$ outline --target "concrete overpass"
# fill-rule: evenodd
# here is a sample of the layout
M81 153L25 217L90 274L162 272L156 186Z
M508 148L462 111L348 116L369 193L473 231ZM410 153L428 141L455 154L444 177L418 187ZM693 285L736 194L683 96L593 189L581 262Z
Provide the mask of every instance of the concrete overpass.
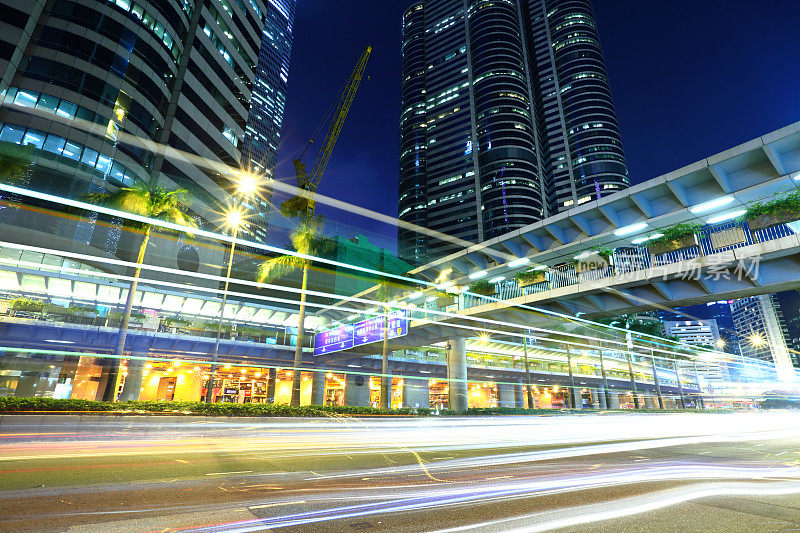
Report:
M421 344L448 340L448 364L461 369L463 356L460 338L477 335L482 324L520 338L530 326L553 325L553 312L570 317L595 318L664 307L672 308L724 299L734 299L800 287L800 226L792 224L754 231L736 219L751 202L762 201L784 191L795 192L800 186L800 121L726 151L602 199L586 203L568 211L421 266L408 274L424 283L423 295L428 296L436 288L454 293L453 304L439 308L432 298L417 306L408 293L396 303L408 307L412 318L409 337L404 342ZM684 251L653 256L644 243L661 229L686 222L702 225L697 245ZM579 273L569 262L598 248L613 249L613 266ZM546 281L523 289L513 278L514 274L529 267L546 272ZM491 297L464 292L475 279L490 279L496 291ZM380 351L380 343L361 347L362 353ZM344 313L326 311L327 315L344 322ZM370 290L358 296L369 298ZM719 275L728 268L730 276Z

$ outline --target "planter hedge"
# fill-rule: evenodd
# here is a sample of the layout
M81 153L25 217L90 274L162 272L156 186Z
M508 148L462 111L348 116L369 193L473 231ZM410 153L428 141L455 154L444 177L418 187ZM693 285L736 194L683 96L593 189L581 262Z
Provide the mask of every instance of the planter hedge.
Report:
M692 234L664 241L658 241L648 245L647 248L652 255L658 255L674 251L690 248L694 246L698 246L698 241L696 235Z
M748 220L748 224L752 232L753 231L765 229L797 221L800 217L798 213L794 211L784 210L786 211L778 211L770 213L766 213L758 215Z
M527 272L519 273L514 277L517 279L518 285L522 288L532 285L545 282L547 281L546 273L543 271L536 271L532 272Z
M105 412L123 414L134 414L149 413L244 417L319 417L333 414L352 415L402 415L406 416L415 414L414 409L407 408L384 411L371 407L347 406L324 406L312 405L296 407L278 404L253 404L219 403L150 401L142 402L119 402L115 403L68 399L34 398L12 398L0 397L0 413L29 412ZM423 416L430 414L430 409L418 408L416 414Z

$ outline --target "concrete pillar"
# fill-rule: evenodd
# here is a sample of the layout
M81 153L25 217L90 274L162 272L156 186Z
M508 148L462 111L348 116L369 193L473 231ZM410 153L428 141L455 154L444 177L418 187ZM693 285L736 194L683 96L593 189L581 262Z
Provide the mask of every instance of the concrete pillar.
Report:
M419 379L403 377L403 406L411 408L430 408L430 398L429 383L427 379Z
M524 408L525 405L523 385L522 383L517 383L513 385L514 389L515 403L515 407Z
M324 405L325 396L326 368L321 368L314 372L312 378L312 382L311 403L314 405Z
M573 403L573 407L576 409L583 409L582 389L579 387L573 387L570 391L571 396Z
M620 394L617 392L610 391L612 392L608 392L608 401L609 399L608 408L611 409L620 409Z
M466 343L464 337L458 337L447 342L447 370L449 393L448 392L449 409L459 413L465 413L468 407L467 394L467 375L466 352Z
M350 406L370 406L370 395L369 380L368 376L360 375L353 375L347 374L345 380L345 405Z
M591 408L596 409L600 408L598 390L596 389L588 389L589 397L588 406Z
M267 378L267 385L266 402L270 404L274 404L275 398L275 392L277 372L276 368L269 368Z
M501 383L497 384L498 407L505 408L512 408L516 407L516 400L514 388L515 384Z
M102 367L101 374L98 384L97 391L95 397L95 401L102 401L105 396L106 387L116 387L116 379L113 379L121 374L114 372L112 377L112 365L119 365L119 360L115 359L103 359L101 363ZM116 400L113 393L111 402Z
M653 401L651 396L647 394L644 398L644 403L645 409L653 409Z
M604 389L596 389L592 392L597 396L598 405L600 409L608 409L606 394Z
M128 361L127 375L124 383L123 390L120 396L120 401L138 401L142 386L145 363L144 358L147 354L146 350L144 353L134 353L132 358Z

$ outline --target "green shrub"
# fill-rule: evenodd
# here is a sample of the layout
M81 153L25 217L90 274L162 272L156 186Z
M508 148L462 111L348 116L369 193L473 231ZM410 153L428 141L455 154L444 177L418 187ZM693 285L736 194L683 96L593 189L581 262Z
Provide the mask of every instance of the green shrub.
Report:
M42 300L22 297L14 300L11 307L13 311L35 312L39 312L43 311L46 303Z
M698 234L699 239L705 236L699 234L704 226L696 223L679 223L661 230L662 236L647 241L647 245L651 245L675 241L691 235Z
M495 286L486 280L479 280L470 285L469 292L480 295L487 296L492 296L495 292Z
M800 214L800 190L796 190L792 192L779 191L772 200L764 202L758 202L750 204L745 214L742 218L745 220L750 220L762 215L779 215L786 212Z

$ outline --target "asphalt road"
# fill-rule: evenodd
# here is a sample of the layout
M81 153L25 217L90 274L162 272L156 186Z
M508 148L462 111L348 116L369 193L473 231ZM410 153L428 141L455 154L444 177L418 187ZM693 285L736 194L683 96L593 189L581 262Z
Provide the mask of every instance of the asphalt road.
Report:
M0 530L6 532L210 532L289 531L337 532L358 531L598 531L631 532L800 531L800 413L763 412L759 413L601 414L537 417L389 419L214 419L179 417L55 416L22 415L0 417Z

